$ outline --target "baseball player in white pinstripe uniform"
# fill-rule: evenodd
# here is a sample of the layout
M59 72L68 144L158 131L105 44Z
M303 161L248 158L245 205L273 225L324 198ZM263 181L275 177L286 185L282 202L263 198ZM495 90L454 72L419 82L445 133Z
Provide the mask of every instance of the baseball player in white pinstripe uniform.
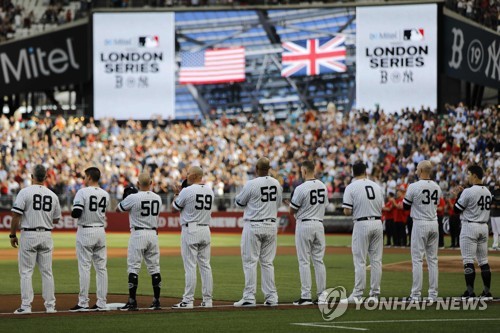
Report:
M413 220L413 226L411 236L411 249L412 261L413 283L410 296L406 301L421 301L421 295L423 268L422 270L424 254L427 261L429 273L429 282L428 299L435 301L438 295L438 241L439 237L437 213L437 207L442 196L442 192L440 188L435 182L431 180L432 166L431 161L423 160L417 165L416 174L420 180L409 186L403 201L404 209L411 210L411 217Z
M383 192L379 185L367 178L366 171L366 165L361 162L356 162L352 167L354 179L346 188L343 197L343 202L344 214L353 216L354 224L352 238L352 249L355 272L355 284L354 289L350 296L346 299L341 300L342 303L352 303L360 300L363 295L366 283L366 256L369 256L371 268L371 289L369 295L371 300L377 301L380 293L380 285L382 272L383 228L381 219L382 209L384 202Z
M261 278L262 290L265 296L264 306L278 306L278 298L274 276L274 267L273 262L276 254L277 242L277 213L282 201L282 187L276 179L268 175L271 164L267 158L260 158L256 164L257 178L249 181L235 199L236 206L244 207L244 224L241 243L241 250L245 282L242 300L234 303L235 307L256 306L256 301L255 297L257 280L257 261L261 266Z
M201 307L212 308L212 299L213 283L212 272L210 264L210 248L211 238L209 225L211 218L211 212L214 200L214 195L213 190L202 182L203 178L203 170L199 167L195 166L188 169L187 177L188 187L182 189L173 203L173 207L180 212L180 222L182 227L181 240L181 248L185 274L185 288L182 301L172 306L175 309L193 309L194 296L197 280L196 267L198 263L202 282L202 298Z
M467 289L462 296L463 300L471 297L475 297L474 289L475 273L474 261L476 259L481 270L481 274L484 289L480 297L486 300L492 300L492 295L490 291L491 281L491 274L490 267L488 263L488 250L487 245L489 233L488 224L492 200L491 192L482 184L483 172L481 167L477 165L470 165L467 170L467 182L470 186L468 189L458 188L459 191L463 189L456 202L454 208L456 212L461 214L462 229L460 235L460 247L463 260L465 278Z
M325 236L323 220L328 202L326 185L314 178L314 163L310 161L304 161L301 166L301 172L302 176L305 181L294 190L290 202L290 213L296 215L296 225L295 240L299 265L299 270L301 282L301 298L293 302L294 305L309 305L313 304L311 296L311 282L310 258L312 257L316 277L317 295L319 297L326 287L326 269L323 261L325 250Z
M42 279L42 295L47 313L55 313L54 279L52 273L52 262L53 242L50 231L61 218L61 212L58 197L43 185L46 178L46 169L41 165L35 165L32 176L34 184L21 190L18 194L11 210L13 215L10 232L10 245L15 248L19 245L18 259L21 282L21 307L15 310L14 314L31 314L31 304L34 297L32 283L32 276L35 264L38 264ZM16 234L19 225L22 232L19 241Z
M76 247L78 263L80 289L78 303L68 311L72 312L93 311L107 311L106 302L108 286L106 237L104 228L106 221L106 211L110 202L110 198L108 193L99 187L98 183L101 175L100 170L95 167L89 167L84 172L84 181L86 186L78 191L74 199L71 216L78 219L78 227L76 237ZM96 289L97 301L95 305L89 308L89 302L90 272L92 263L96 272Z
M121 213L128 210L131 234L128 245L127 266L129 290L129 301L119 310L126 311L137 311L138 309L136 298L136 293L138 285L138 275L140 271L142 260L144 259L148 272L151 276L154 295L153 301L149 308L152 310L160 310L161 306L159 300L161 288L160 262L160 257L157 232L158 226L158 218L162 202L161 197L151 191L152 181L151 177L149 173L141 173L138 178L138 184L139 192L126 196L117 206L116 211Z

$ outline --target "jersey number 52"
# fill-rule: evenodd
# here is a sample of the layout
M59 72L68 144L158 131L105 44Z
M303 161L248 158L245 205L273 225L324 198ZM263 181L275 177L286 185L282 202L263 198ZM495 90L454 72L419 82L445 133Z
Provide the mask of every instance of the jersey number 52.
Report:
M268 186L264 187L261 187L261 200L262 202L275 201L277 200L277 187L275 186L266 187Z

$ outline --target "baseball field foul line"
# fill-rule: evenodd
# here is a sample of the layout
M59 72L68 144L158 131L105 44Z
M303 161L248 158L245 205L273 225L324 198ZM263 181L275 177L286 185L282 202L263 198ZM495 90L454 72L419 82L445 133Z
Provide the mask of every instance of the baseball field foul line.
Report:
M244 307L236 308L231 304L225 305L215 305L211 308L207 308L199 306L196 306L192 309L173 309L169 306L164 307L158 311L147 308L138 308L142 311L153 312L161 312L184 313L195 312L196 310L209 311L212 309L216 310L219 309L225 309L229 308L242 310L243 311L246 309L265 308L267 309L271 307L261 304L257 304L252 307ZM124 313L128 313L118 309L122 306L126 304L124 303L119 306L120 307L114 306L105 311L90 311L72 312L68 310L57 310L57 313L64 313L81 314L94 313L113 312ZM275 307L286 307L295 308L294 303L282 303ZM31 314L46 314L46 311L32 311ZM13 315L13 312L9 312L5 313L0 313L0 316L7 315ZM28 314L21 316L30 316Z
M334 325L328 325L329 323L316 324L312 323L292 323L293 325L304 326L312 327L327 328L335 328L351 330L367 331L370 330L366 328L350 327Z

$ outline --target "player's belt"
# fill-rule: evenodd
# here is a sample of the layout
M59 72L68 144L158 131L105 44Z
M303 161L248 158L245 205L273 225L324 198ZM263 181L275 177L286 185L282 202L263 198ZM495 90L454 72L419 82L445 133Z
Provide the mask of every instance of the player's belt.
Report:
M487 221L473 221L467 220L468 223L484 224L486 224L489 222Z
M268 218L270 219L266 219L252 220L248 220L246 221L253 222L276 222L276 219L272 218Z
M52 229L45 228L41 227L37 228L22 228L22 231L51 231Z
M299 221L303 222L314 221L323 222L323 220L317 219L303 219Z
M192 223L188 223L188 224L184 224L181 226L187 228L189 224L191 224L198 226L209 226L209 224L200 224Z
M366 216L368 217L363 217L353 220L357 222L359 221L376 220L381 220L381 217L379 216Z
M85 228L101 228L105 226L101 226L87 225L83 225L80 227Z
M133 227L131 228L137 231L138 230L157 230L157 228L152 228L136 227Z

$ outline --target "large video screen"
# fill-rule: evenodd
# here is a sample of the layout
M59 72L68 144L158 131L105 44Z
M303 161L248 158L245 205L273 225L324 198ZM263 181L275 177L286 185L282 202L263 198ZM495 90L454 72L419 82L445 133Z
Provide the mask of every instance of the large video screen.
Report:
M152 114L161 114L163 118L190 119L217 114L235 115L241 112L272 112L285 117L295 110L325 109L330 101L340 108L348 108L352 102L349 98L349 90L354 87L355 10L351 8L310 8L304 9L193 11L170 13L97 13L93 14L94 56L94 86L95 94L94 117L112 116L119 119L137 118L150 119ZM153 52L162 52L158 72L155 64L148 60ZM123 59L123 54L139 58L139 62ZM143 87L143 77L147 77L147 87ZM175 93L171 90L175 83Z
M106 117L112 117L119 120L134 119L150 119L154 114L164 118L173 118L175 114L175 42L174 13L157 12L155 13L94 13L93 18L93 73L94 95L94 118L99 119Z
M419 5L362 7L357 8L356 55L356 107L368 110L373 110L378 107L389 113L397 112L407 107L419 110L422 106L435 111L437 104L437 5L433 4Z

